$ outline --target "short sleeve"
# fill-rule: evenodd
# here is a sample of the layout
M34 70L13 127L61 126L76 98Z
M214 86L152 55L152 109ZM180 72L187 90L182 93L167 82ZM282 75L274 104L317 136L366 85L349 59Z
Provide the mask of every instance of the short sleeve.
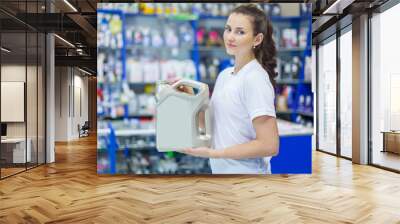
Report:
M242 99L248 114L251 119L252 120L260 116L267 115L272 117L276 117L274 102L275 95L273 87L266 72L253 71L253 73L249 73L244 76L242 96L244 98Z

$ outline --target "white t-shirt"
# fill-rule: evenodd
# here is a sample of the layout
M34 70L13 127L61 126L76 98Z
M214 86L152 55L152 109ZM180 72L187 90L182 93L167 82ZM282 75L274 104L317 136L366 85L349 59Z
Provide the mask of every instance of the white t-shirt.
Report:
M210 103L213 125L212 147L216 150L220 150L231 146L248 142L256 138L256 133L252 123L253 119L259 116L266 115L276 117L274 103L274 90L267 73L256 59L254 59L241 68L237 74L233 74L233 66L222 71L218 76ZM241 159L222 159L210 158L210 164L213 174L266 174L270 173L270 157L259 157L261 158Z

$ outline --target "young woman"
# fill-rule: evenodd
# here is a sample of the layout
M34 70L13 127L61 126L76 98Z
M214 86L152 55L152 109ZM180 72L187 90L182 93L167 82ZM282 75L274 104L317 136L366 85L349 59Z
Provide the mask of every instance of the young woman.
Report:
M212 113L213 125L212 148L201 147L197 148L189 148L182 152L190 155L210 158L210 164L213 174L270 174L270 157L278 154L279 142L274 103L274 84L276 61L276 49L272 35L273 31L271 23L267 18L265 13L254 4L246 4L235 8L230 14L227 20L223 37L227 53L233 56L235 62L234 66L223 70L218 76L210 103Z

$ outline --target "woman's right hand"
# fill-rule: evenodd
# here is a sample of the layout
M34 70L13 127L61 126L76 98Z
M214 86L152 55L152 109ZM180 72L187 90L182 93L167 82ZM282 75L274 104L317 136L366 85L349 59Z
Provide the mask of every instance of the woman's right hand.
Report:
M193 87L188 86L184 85L178 85L176 89L181 92L188 93L186 94L194 95L194 92ZM178 78L173 80L170 82L170 86L171 85L179 81L180 80L182 79Z

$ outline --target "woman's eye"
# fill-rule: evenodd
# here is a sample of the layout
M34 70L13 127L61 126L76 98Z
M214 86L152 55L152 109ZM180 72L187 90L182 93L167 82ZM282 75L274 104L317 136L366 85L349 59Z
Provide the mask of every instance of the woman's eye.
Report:
M245 34L244 33L244 31L238 31L237 33L241 35Z
M231 30L228 26L227 28L226 26L225 31L229 31L230 33Z

